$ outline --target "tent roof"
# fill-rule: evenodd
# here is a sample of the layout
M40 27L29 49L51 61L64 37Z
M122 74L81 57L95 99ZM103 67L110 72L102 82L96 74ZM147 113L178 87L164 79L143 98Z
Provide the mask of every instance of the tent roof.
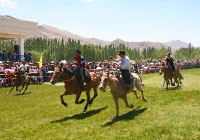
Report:
M35 22L26 21L17 19L13 17L9 16L0 15L0 40L13 39L17 39L24 38L35 33L37 28L37 23Z

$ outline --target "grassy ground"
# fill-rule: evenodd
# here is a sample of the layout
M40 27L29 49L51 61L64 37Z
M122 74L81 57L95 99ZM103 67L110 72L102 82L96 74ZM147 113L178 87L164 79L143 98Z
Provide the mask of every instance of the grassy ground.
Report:
M65 92L63 87L47 85L31 85L27 91L27 94L23 95L23 96L15 92L9 95L6 95L10 88L0 88L0 140L23 140L27 139L34 140L64 140L68 139L81 140L88 139L95 140L103 139L105 140L118 139L120 140L125 139L130 140L137 139L200 139L200 69L182 70L184 78L182 87L178 89L171 88L167 91L162 87L163 77L157 74L142 75L143 81L145 85L144 92L149 101L146 104L141 99L137 100L133 94L129 94L128 97L129 103L134 103L134 109L130 109L126 108L122 100L120 100L120 116L118 120L113 121L112 118L115 114L115 106L112 98L109 92L104 93L99 91L99 96L93 103L92 107L88 108L88 112L82 113L84 105L75 105L75 96L73 95L65 97L65 101L69 104L68 109L61 105L59 96L61 92ZM85 94L83 94L81 98L85 98Z

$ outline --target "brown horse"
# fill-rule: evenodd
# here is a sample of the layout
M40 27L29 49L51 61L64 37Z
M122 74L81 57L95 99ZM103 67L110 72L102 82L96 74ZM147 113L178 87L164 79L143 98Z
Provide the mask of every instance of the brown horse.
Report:
M177 67L175 69L175 75L174 75L172 70L171 68L167 66L163 63L161 67L159 72L161 76L162 73L164 73L164 80L163 87L166 81L166 89L168 89L168 85L169 85L171 81L171 85L174 86L175 86L175 81L178 85L176 86L179 87L179 84L182 84L181 79L183 79L183 78L180 73ZM174 78L174 83L173 81Z
M52 78L50 82L52 83L50 84L54 84L59 80L64 81L65 85L65 87L66 91L60 95L61 101L62 104L67 107L69 105L63 100L63 96L68 95L75 94L76 96L75 103L77 104L81 104L86 100L82 99L79 102L79 98L80 98L82 92L86 90L87 102L84 108L83 112L86 112L88 105L91 105L94 99L98 96L97 89L100 83L100 78L94 73L90 73L92 79L90 83L86 84L84 88L81 87L76 77L74 72L72 70L68 69L64 69L63 66L58 66L60 67L55 68ZM92 88L94 92L94 95L92 99L90 99L90 92Z
M106 90L106 86L109 85L111 90L110 91L113 97L116 107L116 117L115 115L114 119L118 117L119 111L118 99L121 98L124 100L126 107L130 108L134 108L133 107L132 103L131 105L128 104L127 95L127 91L123 85L116 76L112 74L109 72L103 72L103 75L101 80L100 89L105 92ZM132 88L132 90L135 94L137 99L141 96L138 96L136 90L133 88L135 87L140 91L141 91L143 99L146 103L147 99L144 96L142 84L142 81L140 77L136 74L132 74L134 78L134 84Z
M23 87L19 90L19 94L23 89L25 86L25 89L23 93L22 93L23 95L26 91L30 83L31 79L31 77L25 74L27 73L23 70L20 70L15 73L16 74L16 78L14 82L13 87L11 89L7 94L10 94L11 92L14 88L15 87L16 87L16 91L18 91L18 87L21 86Z

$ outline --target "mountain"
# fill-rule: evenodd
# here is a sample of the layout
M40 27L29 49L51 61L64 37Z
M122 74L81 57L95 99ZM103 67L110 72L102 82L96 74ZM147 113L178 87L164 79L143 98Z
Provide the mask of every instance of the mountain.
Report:
M179 40L175 40L171 41L164 43L168 46L170 46L174 49L176 49L176 50L181 48L182 47L188 47L189 43L186 43Z
M99 39L93 38L86 38L72 33L67 31L62 30L46 25L41 25L37 27L37 31L36 34L30 36L27 38L36 38L40 37L50 39L54 38L63 39L66 41L71 38L72 39L76 40L80 40L81 43L84 44L103 45L102 46L108 45L106 44L110 43Z
M176 40L174 41L170 41L165 43L155 42L146 41L140 42L128 42L121 39L117 39L113 41L105 41L100 39L94 38L88 38L80 36L81 35L74 34L70 32L58 29L57 28L46 25L40 25L37 27L37 31L36 34L30 36L27 38L36 38L40 37L50 39L55 38L62 39L62 38L66 41L70 38L76 40L80 40L81 44L88 44L99 45L103 46L112 44L116 46L120 45L121 44L125 44L127 47L132 48L138 48L142 50L142 49L150 47L153 47L157 49L161 49L162 47L166 48L169 46L171 46L173 51L183 46L187 46L188 44L181 41Z

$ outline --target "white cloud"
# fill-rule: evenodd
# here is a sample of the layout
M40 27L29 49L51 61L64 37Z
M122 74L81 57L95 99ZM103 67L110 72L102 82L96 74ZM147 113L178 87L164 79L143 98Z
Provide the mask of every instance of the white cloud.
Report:
M88 2L93 2L95 0L82 0L82 1L87 2L90 3Z
M16 2L11 0L0 0L0 7L6 7L13 8L17 8L18 6Z

